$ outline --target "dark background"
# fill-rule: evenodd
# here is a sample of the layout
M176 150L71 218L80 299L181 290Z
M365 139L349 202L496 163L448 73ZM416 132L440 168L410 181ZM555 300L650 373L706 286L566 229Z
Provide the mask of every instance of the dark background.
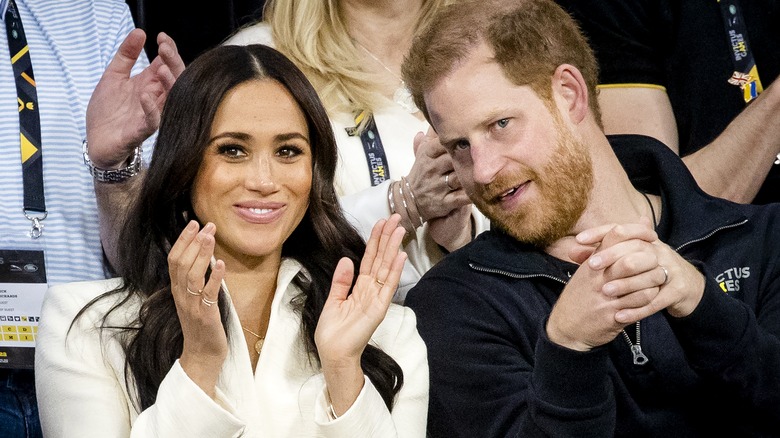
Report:
M157 55L156 35L163 30L173 38L185 63L188 64L202 52L219 44L237 29L260 19L265 0L219 0L207 2L197 2L182 0L125 0L131 10L136 26L147 32L146 52L150 61Z

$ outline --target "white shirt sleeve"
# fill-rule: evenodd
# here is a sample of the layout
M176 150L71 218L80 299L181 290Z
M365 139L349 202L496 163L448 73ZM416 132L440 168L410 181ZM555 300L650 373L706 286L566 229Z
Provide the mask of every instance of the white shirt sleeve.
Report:
M403 370L404 384L394 400L392 414L388 409L379 393L370 380L366 376L364 385L354 404L341 416L335 420L330 420L327 413L328 403L325 389L318 395L314 412L315 420L323 436L337 438L356 437L386 438L425 437L428 403L429 380L426 348L416 329L416 319L412 309L391 305L385 320L380 326L372 339L381 349L393 357Z
M125 379L124 354L121 346L114 336L118 332L110 329L99 330L103 315L115 300L110 297L96 303L71 326L74 317L91 298L118 285L117 281L103 281L66 284L50 288L44 301L36 348L36 386L41 422L45 437L172 437L191 436L232 437L240 435L245 426L230 411L230 404L223 400L213 400L188 378L177 361L161 383L155 404L138 415L133 400L137 399L133 389L128 391ZM117 316L130 313L131 309L119 308Z

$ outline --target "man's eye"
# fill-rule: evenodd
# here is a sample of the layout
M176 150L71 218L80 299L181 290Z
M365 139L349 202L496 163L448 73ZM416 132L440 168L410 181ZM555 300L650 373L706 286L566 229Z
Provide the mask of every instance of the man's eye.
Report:
M470 145L468 141L462 140L463 141L459 141L454 144L454 149L459 150L461 150L466 149L470 147Z
M501 119L496 122L496 125L500 128L504 128L508 125L509 119L504 118L506 119Z

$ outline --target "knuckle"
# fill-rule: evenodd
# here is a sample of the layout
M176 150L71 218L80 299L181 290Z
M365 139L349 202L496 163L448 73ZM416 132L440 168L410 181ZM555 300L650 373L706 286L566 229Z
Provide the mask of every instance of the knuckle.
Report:
M627 227L625 225L619 224L612 228L611 233L617 237L621 238L626 236L628 233Z

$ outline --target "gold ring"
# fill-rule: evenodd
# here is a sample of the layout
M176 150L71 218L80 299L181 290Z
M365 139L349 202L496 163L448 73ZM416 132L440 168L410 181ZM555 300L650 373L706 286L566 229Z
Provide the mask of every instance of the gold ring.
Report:
M663 271L665 278L664 276L664 280L661 285L662 286L668 284L669 280L669 274L667 269L663 266L660 266L659 264L659 266Z
M385 284L384 282L377 279L375 279L375 282L378 284L383 287Z
M202 303L209 307L210 307L218 302L217 300L212 301L208 300L204 297L201 298Z
M197 296L201 296L203 292L203 291L204 290L200 289L196 292L194 292L187 287L186 288L186 292L192 295Z

